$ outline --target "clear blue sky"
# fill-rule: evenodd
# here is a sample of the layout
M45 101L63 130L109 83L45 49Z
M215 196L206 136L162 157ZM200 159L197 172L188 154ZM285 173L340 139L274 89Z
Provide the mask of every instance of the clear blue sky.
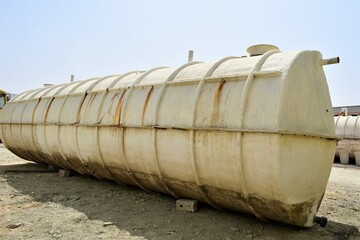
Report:
M245 55L247 46L259 43L269 43L279 46L282 51L287 51L303 49L320 50L325 58L340 56L341 64L325 66L333 106L360 104L360 0L318 1L313 0L283 1L272 0L268 1L156 1L74 0L70 1L64 0L0 0L0 88L15 93L41 87L43 83L60 83L69 81L70 75L74 74L76 80L127 72L133 70L145 70L158 66L178 66L187 61L187 51L192 48L195 52L195 60L212 62L229 55Z

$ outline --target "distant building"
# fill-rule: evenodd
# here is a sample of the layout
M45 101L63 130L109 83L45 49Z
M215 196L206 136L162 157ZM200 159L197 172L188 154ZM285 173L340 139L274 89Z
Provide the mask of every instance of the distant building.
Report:
M345 106L333 107L334 116L345 115L351 115L355 116L360 115L360 105L355 105L353 106Z

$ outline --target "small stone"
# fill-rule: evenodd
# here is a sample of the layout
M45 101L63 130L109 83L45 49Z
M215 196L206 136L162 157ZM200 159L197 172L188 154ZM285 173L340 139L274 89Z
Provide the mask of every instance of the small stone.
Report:
M229 237L225 237L224 240L231 240L231 238Z
M197 210L198 201L197 200L183 199L180 199L176 200L176 209L180 211L192 212L196 212Z
M109 226L114 224L111 222L105 222L103 225L104 227Z
M59 195L52 197L51 201L52 200L54 202L61 202L69 200L64 196L60 195Z
M174 230L166 232L166 234L171 235L173 235L177 233L175 232L177 231Z
M23 224L21 223L11 223L7 225L7 228L14 229L19 227Z
M230 227L230 230L233 231L239 231L241 229L234 227Z
M80 197L73 195L69 197L69 200L74 201L80 200Z
M341 203L337 205L341 208L345 208L345 205Z
M247 234L246 237L248 239L252 239L253 237L253 235L251 234Z

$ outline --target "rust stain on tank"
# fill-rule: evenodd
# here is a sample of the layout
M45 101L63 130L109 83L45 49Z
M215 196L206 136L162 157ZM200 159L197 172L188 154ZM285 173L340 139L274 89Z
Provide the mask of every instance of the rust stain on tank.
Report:
M222 91L226 82L223 78L219 83L218 87L214 95L213 106L213 111L211 117L211 124L212 126L216 126L217 119L218 115L220 101L221 99Z
M91 106L96 96L96 93L93 93L90 99L89 104Z
M53 96L50 101L48 106L46 107L44 119L44 123L48 122L47 121L49 110L55 98Z
M120 123L120 117L122 106L123 106L124 96L126 92L126 89L124 89L124 91L122 93L118 103L116 109L113 119L113 123L119 125Z
M77 118L75 124L80 122L80 113L83 105L87 96L87 94L86 92L82 100L81 101L79 108L78 107Z
M41 101L41 97L40 97L37 102L35 107L34 108L33 112L32 113L32 119L31 117L32 121L33 122L34 122L34 118L36 110L37 110L38 106L39 105Z
M86 114L88 112L90 108L93 103L94 100L96 96L96 92L92 94L90 98L89 102L86 109Z
M154 87L152 86L149 91L146 98L143 108L142 113L142 126L144 126L144 120L145 114L149 101L154 89Z

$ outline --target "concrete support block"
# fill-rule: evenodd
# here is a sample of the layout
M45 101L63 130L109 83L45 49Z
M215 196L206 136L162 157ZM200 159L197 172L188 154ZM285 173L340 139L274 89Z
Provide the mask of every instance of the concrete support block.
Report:
M61 169L58 171L58 175L61 177L69 177L74 175L74 172L70 170Z
M360 166L360 151L356 152L354 152L355 160L357 166Z
M197 207L198 201L196 200L182 199L180 199L176 201L176 209L180 211L193 212L197 211Z
M349 151L347 150L341 150L339 151L340 163L343 164L349 164Z

